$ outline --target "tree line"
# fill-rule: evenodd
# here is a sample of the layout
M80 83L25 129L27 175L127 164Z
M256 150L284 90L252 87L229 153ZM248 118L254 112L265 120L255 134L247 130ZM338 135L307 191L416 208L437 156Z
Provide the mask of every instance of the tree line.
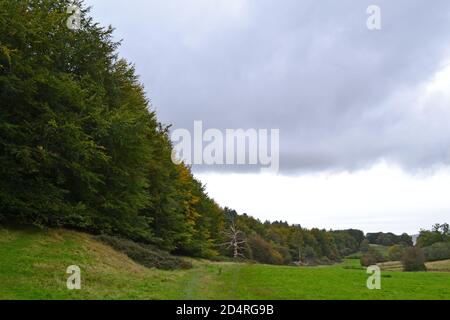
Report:
M332 231L322 230L315 228L310 230L303 228L299 225L291 225L286 222L279 221L271 222L267 221L263 222L245 214L239 215L233 210L225 208L225 217L233 217L238 227L243 233L246 239L245 245L241 248L244 257L263 263L274 264L295 264L300 265L327 264L335 262L350 254L355 253L359 251L361 242L365 239L364 233L359 230L351 230ZM233 218L229 218L225 220L233 220Z
M113 28L102 28L88 16L88 10L79 3L82 10L81 29L76 31L67 28L67 7L73 3L67 0L21 0L17 1L1 1L0 7L0 219L44 226L58 226L75 228L92 232L118 235L137 241L153 243L166 250L201 256L211 255L214 250L213 239L217 238L222 221L220 207L204 192L204 186L194 178L189 168L182 164L178 165L171 162L172 147L168 135L169 127L159 123L131 64L118 57L117 50L119 43L112 40Z
M391 233L377 233L367 234L366 238L361 245L361 265L367 266L382 262L391 261L401 261L405 271L426 271L425 262L430 261L446 260L450 258L450 228L448 223L436 224L430 230L422 229L414 245L412 238L406 234L402 234L401 236L397 236ZM389 247L386 253L379 249L379 246ZM370 244L378 246L370 246Z
M422 229L417 240L417 246L423 248L424 256L427 261L434 261L450 259L450 227L448 223L441 224L436 224L429 230Z
M16 0L0 1L0 223L7 224L16 223L37 225L43 227L67 227L100 235L119 237L179 255L210 258L227 257L251 259L259 262L277 264L300 264L331 263L358 251L365 239L364 232L357 230L331 231L315 229L310 230L283 222L262 222L245 214L239 215L232 209L220 207L207 193L204 185L193 176L190 167L172 162L173 147L169 137L170 126L160 123L132 65L118 56L119 42L113 41L113 29L100 27L92 18L81 0L76 3L81 9L81 29L74 31L67 27L67 8L74 3L70 0ZM376 241L404 241L404 237L378 235ZM127 243L119 245L141 252L140 248Z
M194 177L188 165L172 163L172 146L169 136L170 127L159 122L132 65L118 56L117 50L120 43L113 41L113 28L101 28L89 15L89 10L80 2L76 3L81 9L81 28L76 31L67 28L67 7L73 3L68 0L19 0L0 2L0 220L4 223L26 223L41 226L73 228L97 234L115 235L138 242L152 244L175 254L203 257L223 255L233 256L223 244L229 241L226 235L233 217L245 238L245 251L242 256L264 262L277 264L320 259L335 260L342 254L357 250L362 233L328 232L315 229L310 231L283 223L264 223L245 215L239 217L230 209L222 208L206 193L204 185Z

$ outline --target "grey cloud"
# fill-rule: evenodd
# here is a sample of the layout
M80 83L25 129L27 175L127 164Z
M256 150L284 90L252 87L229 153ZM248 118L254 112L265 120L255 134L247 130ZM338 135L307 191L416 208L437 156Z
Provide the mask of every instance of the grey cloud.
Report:
M281 132L281 169L285 172L324 170L353 170L372 164L381 159L393 161L409 170L449 163L450 113L444 104L450 101L443 98L432 99L422 112L413 111L407 105L416 103L418 88L431 79L444 60L450 58L450 3L446 0L427 1L423 0L379 0L375 3L382 8L382 31L369 31L366 27L366 8L376 1L258 0L189 0L111 1L89 0L95 17L103 24L113 24L118 37L124 39L121 53L135 64L161 121L174 124L174 128L191 128L195 120L202 120L207 128L279 128ZM398 97L399 92L404 92L403 97Z

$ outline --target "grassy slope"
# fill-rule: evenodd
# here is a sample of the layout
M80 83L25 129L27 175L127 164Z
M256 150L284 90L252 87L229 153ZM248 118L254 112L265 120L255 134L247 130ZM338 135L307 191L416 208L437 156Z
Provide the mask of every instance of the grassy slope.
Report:
M203 261L195 261L195 269L183 271L163 271L146 269L130 261L127 257L92 239L89 235L64 230L38 231L22 230L0 230L0 299L389 299L450 299L450 273L401 273L397 272L383 273L382 290L370 292L366 287L367 276L364 269L358 269L358 260L347 260L346 265L350 267L345 269L342 265L328 267L302 268L224 263L211 263ZM82 290L74 292L66 289L66 267L74 263L82 268Z
M370 247L374 248L376 250L380 253L386 258L388 258L389 254L389 248L391 247L387 246L377 245L371 244Z
M450 260L442 260L444 261L440 261L430 262L426 263L428 270L437 271L445 271L450 272Z

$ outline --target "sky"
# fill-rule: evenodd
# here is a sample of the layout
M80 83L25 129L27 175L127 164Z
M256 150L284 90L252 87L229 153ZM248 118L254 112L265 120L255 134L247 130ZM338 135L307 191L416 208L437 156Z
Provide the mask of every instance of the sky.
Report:
M262 174L252 166L229 167L223 166L193 167L196 176L207 185L207 190L220 204L265 220L283 220L305 226L332 229L359 228L367 232L382 231L415 233L436 223L450 220L450 197L446 193L450 183L450 2L446 0L427 1L423 0L187 0L87 0L86 4L93 6L91 13L102 25L115 27L116 40L123 39L119 54L133 62L160 121L176 128L192 128L194 121L201 120L206 128L229 129L280 129L280 170L279 174ZM368 30L366 23L369 16L366 11L368 5L377 5L381 10L381 30Z

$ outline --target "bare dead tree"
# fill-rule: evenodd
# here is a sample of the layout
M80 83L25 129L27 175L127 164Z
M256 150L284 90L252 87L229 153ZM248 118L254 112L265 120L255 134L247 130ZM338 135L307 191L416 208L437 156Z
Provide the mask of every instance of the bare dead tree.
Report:
M245 258L243 252L245 248L245 246L244 246L246 242L244 233L238 229L234 219L231 219L230 224L228 230L224 231L223 233L228 241L221 245L227 246L227 249L232 249L233 251L233 258L237 259L235 258L241 257Z

